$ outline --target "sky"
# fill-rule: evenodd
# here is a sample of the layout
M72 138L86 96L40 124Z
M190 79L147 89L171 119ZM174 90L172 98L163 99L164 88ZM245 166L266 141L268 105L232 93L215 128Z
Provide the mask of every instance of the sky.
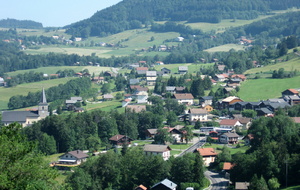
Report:
M9 18L13 19L22 20L30 20L42 23L44 27L61 27L90 17L98 11L116 4L123 0L3 0L0 4L0 20Z

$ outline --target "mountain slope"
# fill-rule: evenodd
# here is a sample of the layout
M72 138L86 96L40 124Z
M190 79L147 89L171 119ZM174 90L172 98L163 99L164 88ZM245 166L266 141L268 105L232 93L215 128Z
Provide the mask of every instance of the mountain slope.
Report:
M213 1L209 0L140 0L123 0L123 1L113 6L97 12L90 18L65 27L68 28L67 33L76 36L86 37L91 36L103 36L121 32L125 30L132 29L141 28L143 23L147 26L153 21L164 21L168 20L175 21L202 22L218 23L223 19L252 19L257 18L259 14L266 13L272 10L283 10L292 7L300 7L300 0L287 0L283 1L273 0L217 0Z

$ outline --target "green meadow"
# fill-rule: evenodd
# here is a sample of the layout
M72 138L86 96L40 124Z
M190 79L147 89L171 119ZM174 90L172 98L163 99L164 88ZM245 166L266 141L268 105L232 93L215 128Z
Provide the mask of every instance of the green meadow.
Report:
M300 88L300 76L297 76L297 77L281 79L264 78L260 79L250 79L242 83L240 87L240 92L239 90L238 95L242 100L247 101L255 101L264 100L272 98L277 98L281 97L281 92L287 89L292 88Z
M15 87L8 88L0 87L0 95L1 93L0 100L0 110L3 110L8 109L7 105L11 97L17 95L27 95L29 91L30 92L34 92L41 91L43 87L44 88L47 89L54 86L58 86L59 84L63 84L72 79L73 78L63 78L59 79L47 80L33 83L29 83L21 84Z
M210 53L219 52L226 52L232 49L236 50L237 51L241 50L245 50L245 46L236 44L227 44L223 45L215 47L208 49L204 50Z
M87 66L55 66L51 67L41 67L36 69L20 70L12 72L5 73L9 76L14 76L18 74L23 74L27 72L33 71L34 72L42 72L48 74L54 74L58 71L61 70L70 69L76 71L74 72L79 72L84 70L87 69L89 70L90 74L94 74L93 73L97 76L98 75L103 71L103 72L107 71L111 71L111 68L109 67L105 67Z

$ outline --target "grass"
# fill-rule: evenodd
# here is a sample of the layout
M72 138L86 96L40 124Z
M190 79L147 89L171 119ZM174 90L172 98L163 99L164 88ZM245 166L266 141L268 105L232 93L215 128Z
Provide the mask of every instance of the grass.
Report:
M181 153L183 151L176 150L172 150L170 151L171 155L172 156L177 155Z
M187 66L188 68L189 73L193 73L197 71L200 71L201 66L202 67L207 67L215 65L212 63L205 63L207 64L201 63L197 64L187 63L183 63L181 64L167 64L155 66L155 68L158 72L159 70L160 72L161 68L167 68L171 70L171 75L174 75L174 73L178 73L178 67L181 66Z
M144 146L146 144L151 144L152 142L151 141L139 140L134 140L136 141L132 141L131 144L137 143L139 146Z
M60 153L56 154L45 156L45 160L50 163L51 162L53 162L58 161L59 157L60 156L64 154L65 153Z
M27 72L33 71L34 72L42 72L48 74L54 74L58 71L61 70L70 69L76 71L74 72L79 72L85 70L85 69L89 70L90 74L95 74L95 76L99 75L102 71L111 71L111 68L109 67L104 67L86 66L55 66L51 67L41 67L36 69L20 70L12 72L5 73L9 76L14 76L18 74L23 74Z
M186 144L184 143L182 144L177 144L169 145L171 149L182 150L182 151L190 147L192 144L188 143L190 144Z
M224 145L222 144L215 144L213 142L210 146L207 142L204 146L204 148L213 148L217 151L216 152L220 153L222 151L219 149L222 149ZM229 148L231 154L234 154L238 152L245 153L246 151L246 149L247 151L249 147L247 146L242 146L239 148Z
M109 111L113 109L117 109L118 111L122 113L125 112L125 108L122 108L121 106L121 102L116 100L112 100L114 101L107 101L99 103L98 102L96 103L87 103L87 105L85 106L81 106L85 109L89 111L89 110L100 109L104 111Z
M296 69L296 70L300 71L300 57L296 57L298 58L295 58L285 62L281 62L276 64L270 65L264 66L266 67L255 68L248 70L243 74L253 74L258 73L271 72L271 73L275 70L277 70L281 68L284 68L285 71L291 71Z
M237 50L235 51L244 50L245 46L236 44L227 44L223 45L215 47L208 49L204 50L210 53L219 52L227 52L232 49Z
M242 100L247 101L255 101L264 100L272 98L277 98L281 97L281 92L287 89L292 88L299 88L300 86L299 82L300 80L300 76L295 77L283 79L254 79L243 82L238 93L238 95Z
M54 86L58 86L59 84L63 84L72 79L74 78L60 78L62 79L57 79L42 81L33 83L29 83L21 84L15 87L7 88L1 87L0 90L0 95L1 93L0 100L0 110L3 110L8 109L7 104L12 96L19 95L27 95L29 91L30 92L34 92L41 91L43 87L44 88L47 89Z

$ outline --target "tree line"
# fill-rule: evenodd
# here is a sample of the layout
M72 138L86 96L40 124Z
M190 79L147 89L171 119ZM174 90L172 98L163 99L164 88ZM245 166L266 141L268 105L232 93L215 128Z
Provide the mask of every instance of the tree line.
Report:
M88 78L82 77L84 78L80 78L68 81L66 84L60 84L56 86L50 88L45 91L47 99L47 101L51 102L54 101L61 99L66 99L70 97L71 96L78 96L82 93L84 93L90 89L91 87L91 82L89 78ZM9 99L8 106L9 109L15 109L38 105L41 95L41 91L39 91L34 93L33 92L29 92L27 96L19 95L13 96Z
M43 27L42 23L37 22L30 20L20 20L8 18L6 19L4 19L0 20L0 27L7 28L15 28L32 29L39 29L43 28Z

